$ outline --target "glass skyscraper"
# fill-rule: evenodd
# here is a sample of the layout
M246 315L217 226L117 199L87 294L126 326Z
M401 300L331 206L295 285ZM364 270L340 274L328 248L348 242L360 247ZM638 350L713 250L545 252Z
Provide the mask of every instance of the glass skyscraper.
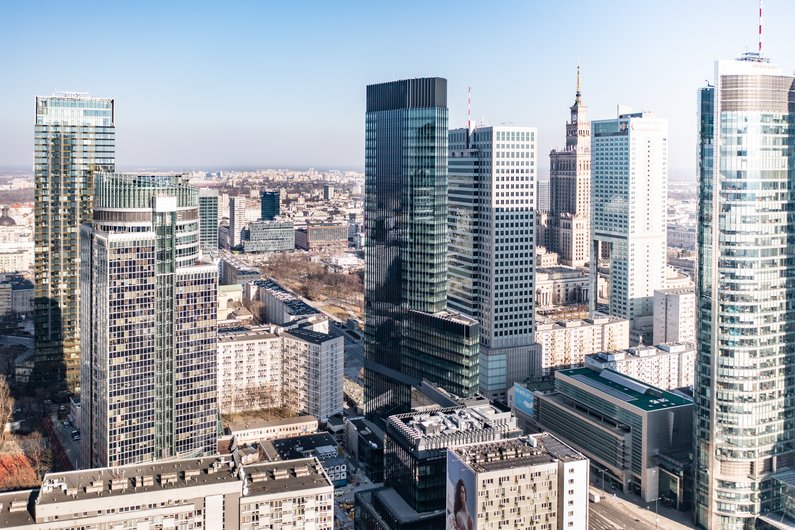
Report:
M479 327L476 321L447 311L447 177L448 119L446 79L423 78L367 86L365 166L365 397L368 416L383 420L389 415L409 411L411 402L410 389L425 379L456 394L467 397L476 393L478 385L478 355Z
M281 193L278 191L262 191L260 196L261 200L261 218L263 221L274 220L280 213L280 203Z
M208 252L218 252L218 245L219 213L219 198L217 189L199 189L200 236L201 250Z
M699 90L699 211L697 301L697 363L695 393L695 457L696 523L705 528L746 529L757 528L757 517L771 508L774 473L795 465L793 438L795 431L795 222L795 134L793 116L795 105L794 78L755 54L747 54L738 60L721 60L716 63L715 84Z
M117 466L180 456L193 456L214 453L217 434L217 294L218 272L215 265L199 261L199 192L176 175L123 175L101 172L97 175L93 222L81 225L81 284L82 416L83 464L87 467Z
M79 272L80 268L79 226L82 221L91 221L94 173L100 170L114 171L115 165L114 99L94 98L82 93L60 93L52 96L37 97L35 101L34 156L35 200L35 276L34 287L35 367L31 382L49 390L67 389L74 393L80 390Z

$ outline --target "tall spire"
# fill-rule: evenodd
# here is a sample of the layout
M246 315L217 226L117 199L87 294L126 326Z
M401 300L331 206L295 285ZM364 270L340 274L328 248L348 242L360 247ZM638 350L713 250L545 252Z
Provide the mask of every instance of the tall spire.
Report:
M576 101L577 103L581 103L581 71L580 64L578 64L577 69L577 82Z

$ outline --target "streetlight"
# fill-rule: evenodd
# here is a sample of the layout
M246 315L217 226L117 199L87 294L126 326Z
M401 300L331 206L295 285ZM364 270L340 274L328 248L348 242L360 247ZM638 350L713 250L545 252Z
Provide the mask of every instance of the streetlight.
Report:
M661 498L662 497L658 497L656 498L655 499L655 529L659 528L658 527L658 519L659 521L658 512L658 502Z

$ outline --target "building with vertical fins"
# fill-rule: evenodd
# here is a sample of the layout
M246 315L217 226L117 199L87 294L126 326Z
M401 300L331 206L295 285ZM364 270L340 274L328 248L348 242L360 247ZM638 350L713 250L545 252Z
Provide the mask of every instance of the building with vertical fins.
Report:
M653 310L654 290L665 289L667 205L667 121L653 116L648 112L621 114L615 119L594 121L592 125L592 164L591 168L592 209L590 274L591 278L590 299L591 311L595 310L598 296L598 257L601 249L607 248L609 272L609 314L630 320L630 330L635 336L642 335L648 343L653 333Z
M535 128L511 126L452 129L449 134L449 197L448 306L480 322L480 392L488 398L506 402L506 391L517 381L523 381L530 375L533 355L540 356L540 347L534 344L535 272L535 236L536 132Z
M446 80L441 78L422 78L367 86L365 156L365 395L367 415L383 423L389 415L410 411L410 389L425 380L459 396L470 397L478 391L478 373L479 326L476 321L447 311L448 119Z
M201 250L205 252L218 252L218 228L219 224L218 193L218 189L199 189L200 234Z
M695 517L698 525L705 528L744 529L765 527L758 518L777 508L773 502L782 484L792 490L792 468L795 463L793 436L795 425L795 385L792 378L795 365L795 267L793 257L795 197L792 184L795 177L793 161L795 92L794 78L756 53L746 53L741 59L716 61L714 85L699 90L699 208L697 302L697 347L695 397Z
M590 260L591 168L591 125L588 119L587 108L582 102L580 82L580 68L578 65L577 76L577 88L575 102L570 108L570 120L566 125L566 147L561 150L551 150L550 155L549 204L548 217L548 240L549 250L558 254L560 263L567 266L582 267Z
M229 200L229 245L231 249L242 245L243 237L243 231L246 225L246 212L248 200L246 196L232 196Z
M65 388L72 392L80 391L80 342L78 281L80 266L79 223L91 220L94 173L100 170L114 171L115 165L114 99L95 98L82 93L59 93L52 96L36 97L34 143L35 215L34 243L35 275L34 288L35 366L31 383L55 391Z
M82 430L82 461L86 467L111 467L177 457L199 456L215 453L218 426L217 381L217 293L218 275L217 266L199 261L200 222L198 192L179 176L100 174L96 176L93 221L81 225L81 270Z

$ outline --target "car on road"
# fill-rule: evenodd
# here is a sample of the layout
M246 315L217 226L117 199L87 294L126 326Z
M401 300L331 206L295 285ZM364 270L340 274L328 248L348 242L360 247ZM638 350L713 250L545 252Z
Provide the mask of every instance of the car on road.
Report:
M68 421L63 421L62 424L64 428L69 428L71 427L71 423Z
M79 430L73 430L71 434L71 438L75 441L79 441L81 438L81 434Z

